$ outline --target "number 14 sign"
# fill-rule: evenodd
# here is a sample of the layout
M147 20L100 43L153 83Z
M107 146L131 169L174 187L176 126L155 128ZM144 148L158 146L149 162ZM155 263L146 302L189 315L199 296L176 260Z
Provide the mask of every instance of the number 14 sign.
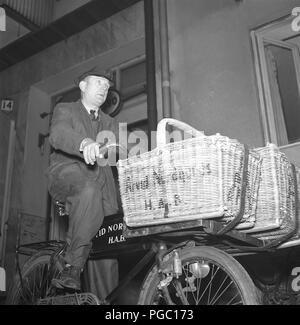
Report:
M2 111L11 112L13 110L13 106L14 102L11 100L2 100L1 103L1 109Z

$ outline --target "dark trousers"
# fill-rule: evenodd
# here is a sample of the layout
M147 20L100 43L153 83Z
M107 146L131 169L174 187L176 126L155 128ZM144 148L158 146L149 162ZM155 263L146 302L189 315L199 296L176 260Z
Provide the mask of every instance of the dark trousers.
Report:
M92 246L92 240L101 226L105 215L112 215L117 211L111 206L107 191L105 191L105 176L99 170L92 172L88 175L83 172L78 164L75 163L65 167L53 177L49 189L51 196L56 200L62 201L66 202L69 208L69 225L67 239L69 245L65 257L66 262L71 265L83 268Z

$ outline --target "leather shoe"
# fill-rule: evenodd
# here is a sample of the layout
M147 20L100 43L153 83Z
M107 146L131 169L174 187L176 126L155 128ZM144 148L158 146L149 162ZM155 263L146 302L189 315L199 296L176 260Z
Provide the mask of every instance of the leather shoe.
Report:
M56 278L52 279L52 282L51 282L53 286L59 289L71 289L76 291L80 291L81 289L80 276L81 272L81 268L69 265L66 265L59 277L60 278Z

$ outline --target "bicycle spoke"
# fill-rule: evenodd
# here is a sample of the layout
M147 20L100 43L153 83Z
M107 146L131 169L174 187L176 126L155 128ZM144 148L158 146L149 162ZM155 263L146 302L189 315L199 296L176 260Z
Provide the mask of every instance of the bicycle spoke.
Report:
M28 279L26 279L28 278L24 279L23 284L23 288L21 288L21 296L25 302L26 302L28 299L31 303L32 301L33 292L30 289L30 287Z
M26 278L27 286L26 287L27 291L30 295L31 298L34 294L34 293L31 288L30 283L28 279L29 278Z
M227 290L233 283L232 280L229 284L222 292L217 298L215 301L214 299L212 303L211 303L212 305L216 303L220 298ZM222 287L225 282L224 280L223 282L219 289L217 290L219 291L221 287ZM225 277L228 278L228 277L229 276Z
M47 273L45 277L45 283L44 285L46 289L45 292L46 290L45 295L45 297L49 296L51 292L51 279L55 277L56 273L51 271L51 266L50 268L48 264L47 267Z
M211 304L210 303L211 294L212 286L212 282L210 282L209 288L209 292L208 296L207 305ZM216 265L213 265L213 271L215 266Z
M60 272L55 268L50 268L48 263L42 263L33 268L29 274L24 278L20 287L18 295L19 295L18 299L18 303L24 305L36 304L39 300L51 296L51 280L54 275Z
M21 302L22 301L26 301L28 299L24 299L27 298L25 296L25 292L24 287L25 289L24 283L22 288L20 288L19 293Z
M182 267L182 271L183 269L185 279L184 279L186 284L187 282L188 284L189 288L190 286L190 284L188 280L187 280L189 277L188 271L188 267L189 266L185 265ZM185 294L185 298L188 303L188 291L186 290L184 294ZM192 291L192 288L191 289Z
M213 301L214 303L216 297L221 289L223 285L226 281L228 277L226 274L225 277L222 282L220 286L219 286L217 291L212 299L211 304L213 304Z
M241 300L238 302L231 305L243 305L243 301Z
M214 274L213 275L213 270L212 272L212 276L210 281L206 287L200 298L200 302L202 298L207 290L207 289L212 282L216 275L220 269L219 266Z
M225 305L231 305L234 300L239 296L239 293L238 293Z
M39 297L36 298L42 298L45 293L44 290L45 286L44 286L46 279L46 272L47 267L45 266L44 266L41 271L40 277L39 290L40 294L39 292Z
M42 292L41 293L42 288L42 284L44 279L44 269L46 268L40 266L36 268L34 275L34 280L32 286L33 284L34 290L33 298L35 301L39 298L41 298Z
M197 277L197 306L199 304L200 300L199 298L200 290L202 282L202 278L200 278L200 282L198 278Z
M37 270L40 271L40 268L38 267L34 269L34 271L33 280L32 278L30 283L29 281L29 286L33 287L32 288L32 294L31 299L32 297L32 303L34 303L36 299L38 283Z
M31 279L31 283L28 284L32 287L32 302L34 299L35 295L35 291L36 275L36 268L34 269L33 278L33 282Z

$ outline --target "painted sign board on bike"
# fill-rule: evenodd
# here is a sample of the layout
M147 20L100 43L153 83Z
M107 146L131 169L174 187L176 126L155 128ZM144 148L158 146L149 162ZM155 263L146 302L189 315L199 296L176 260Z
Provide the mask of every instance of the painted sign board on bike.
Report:
M123 230L124 226L123 221L123 215L116 215L110 216L105 218L103 224L99 230L93 242L93 250L98 250L98 248L102 250L114 248L125 244L126 240L123 234Z

